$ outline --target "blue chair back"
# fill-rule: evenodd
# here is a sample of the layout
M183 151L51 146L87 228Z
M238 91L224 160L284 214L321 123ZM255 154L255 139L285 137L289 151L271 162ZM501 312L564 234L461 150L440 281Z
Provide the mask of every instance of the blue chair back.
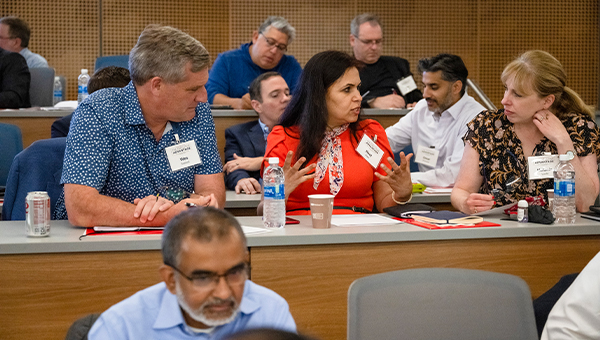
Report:
M0 186L2 187L6 186L7 179L11 165L15 156L16 155L23 150L22 134L20 128L15 125L0 123Z
M62 172L62 167L66 144L66 137L61 137L36 141L16 156L11 167L7 182L4 202L2 210L2 220L25 220L25 199L28 192L35 191L46 191L50 197L51 201L51 215L53 215L55 204L62 191L62 187L60 183Z
M400 152L404 152L405 155L408 155L410 153L414 153L413 149L411 145L408 145L403 149L399 152L394 154L394 158L397 164L400 164L400 160L399 155ZM419 172L419 168L417 163L414 162L415 156L414 154L409 161L410 168L410 172Z
M95 71L108 66L115 66L122 67L129 70L128 60L129 62L129 55L114 55L112 56L102 56L97 58L95 64Z

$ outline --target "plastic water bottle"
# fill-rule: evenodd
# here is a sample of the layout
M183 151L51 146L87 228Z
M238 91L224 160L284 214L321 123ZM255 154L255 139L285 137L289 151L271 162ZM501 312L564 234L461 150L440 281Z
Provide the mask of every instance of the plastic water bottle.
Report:
M90 79L90 77L87 69L81 69L81 73L78 78L78 103L80 103L87 98L88 94L88 83Z
M570 152L564 155L559 155L560 162L554 170L554 189L553 212L555 219L555 223L566 224L572 224L575 222L576 214L575 191L575 170L573 166L569 161L573 159L574 155Z
M279 157L272 157L268 159L269 165L264 171L263 176L263 191L264 195L263 212L263 222L265 227L270 228L283 228L285 225L285 215L286 211L285 202L284 179L284 174L283 170L279 165Z
M59 77L55 77L54 81L53 100L53 105L55 105L59 102L63 100L62 85L62 84Z

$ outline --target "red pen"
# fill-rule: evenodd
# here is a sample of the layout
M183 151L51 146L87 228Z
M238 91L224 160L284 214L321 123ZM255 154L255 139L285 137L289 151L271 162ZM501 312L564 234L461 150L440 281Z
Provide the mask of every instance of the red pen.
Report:
M393 88L392 87L393 94L396 95L397 95L397 93L395 89Z

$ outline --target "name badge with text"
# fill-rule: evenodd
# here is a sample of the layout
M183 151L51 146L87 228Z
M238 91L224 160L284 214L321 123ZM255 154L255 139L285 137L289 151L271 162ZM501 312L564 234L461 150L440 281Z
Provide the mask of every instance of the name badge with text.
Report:
M377 168L382 158L384 153L382 149L369 137L365 134L364 134L361 141L356 149L357 152L375 168Z
M530 180L541 179L553 178L553 172L555 168L559 163L559 159L558 155L546 155L542 156L532 156L528 157L528 171Z
M397 82L397 86L403 96L417 89L417 86L412 75L402 79Z
M423 164L432 167L436 167L437 162L439 155L439 150L433 149L435 148L430 148L420 145L417 150L415 161L417 163Z
M186 142L167 147L165 149L170 165L172 171L175 172L182 169L193 166L197 165L202 164L194 139L190 141Z

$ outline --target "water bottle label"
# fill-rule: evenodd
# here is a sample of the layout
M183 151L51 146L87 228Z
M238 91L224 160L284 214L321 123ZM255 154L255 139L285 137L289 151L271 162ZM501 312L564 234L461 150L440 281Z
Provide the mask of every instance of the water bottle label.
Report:
M54 93L54 97L62 97L62 91L58 90L55 90Z
M264 189L264 198L267 199L285 199L284 186L284 184L278 184L280 185L270 186L265 186Z
M81 85L79 85L78 88L78 94L87 94L88 92L87 86Z
M554 196L557 197L563 197L574 196L575 194L575 179L557 180L555 178L554 185Z

